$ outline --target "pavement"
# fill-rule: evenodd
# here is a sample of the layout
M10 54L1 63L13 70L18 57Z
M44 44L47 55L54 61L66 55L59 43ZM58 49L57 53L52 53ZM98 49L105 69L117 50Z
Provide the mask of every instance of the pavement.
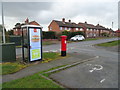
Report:
M25 77L31 75L33 75L35 73L50 69L51 68L63 65L70 64L77 62L83 62L87 60L88 59L92 59L93 61L93 57L94 59L96 56L87 55L86 53L80 53L72 52L74 53L69 53L69 56L63 59L60 59L52 61L48 63L42 63L30 66L23 69L13 74L4 75L3 74L2 79L3 84L5 82L9 82L9 81Z

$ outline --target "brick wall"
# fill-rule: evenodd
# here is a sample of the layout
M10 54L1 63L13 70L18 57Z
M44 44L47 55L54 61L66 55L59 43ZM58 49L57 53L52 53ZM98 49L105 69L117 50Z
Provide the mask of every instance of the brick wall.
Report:
M48 31L54 31L58 33L62 31L62 29L61 31L58 25L55 21L52 21L50 25L48 27Z

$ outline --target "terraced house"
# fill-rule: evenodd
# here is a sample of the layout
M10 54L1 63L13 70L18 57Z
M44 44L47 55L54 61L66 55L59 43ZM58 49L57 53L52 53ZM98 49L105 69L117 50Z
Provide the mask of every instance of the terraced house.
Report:
M39 24L35 21L31 21L30 23L28 18L27 18L24 23L20 24L22 23L16 23L15 28L14 26L13 31L14 35L22 35L22 31L21 26L24 25L35 25L40 26L40 24ZM25 31L24 33L26 33Z
M72 20L68 20L68 22L65 21L65 18L63 18L62 21L54 20L52 21L48 27L48 31L56 31L54 32L59 33L65 30L72 32L80 31L84 32L86 37L98 37L102 36L102 33L104 33L108 34L112 36L114 35L114 31L111 29L106 28L103 26L98 24L96 25L86 23L88 22L82 23L80 22L77 24L73 22L70 21Z

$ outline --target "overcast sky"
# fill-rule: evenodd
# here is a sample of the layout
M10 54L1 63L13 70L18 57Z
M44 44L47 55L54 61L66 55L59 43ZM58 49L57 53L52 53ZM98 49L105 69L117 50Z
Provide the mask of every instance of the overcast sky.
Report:
M112 28L112 22L114 22L113 27L114 31L118 29L118 1L120 0L62 0L60 1L46 0L46 2L41 1L37 0L33 0L37 2L30 2L31 1L27 2L21 2L23 0L20 0L20 2L14 2L16 0L5 0L3 1L4 9L4 17L5 27L8 29L12 29L17 22L23 23L27 17L31 21L36 21L42 26L44 31L46 31L48 30L48 26L52 20L60 20L63 18L65 18L67 22L70 18L71 20L71 21L76 23L80 22L84 22L87 21L87 23L90 23L95 25L99 23L100 24L106 27L111 28ZM0 17L1 15L1 13L0 13ZM0 21L1 23L1 18ZM0 6L1 7L1 3ZM1 9L0 10L0 11L1 12Z

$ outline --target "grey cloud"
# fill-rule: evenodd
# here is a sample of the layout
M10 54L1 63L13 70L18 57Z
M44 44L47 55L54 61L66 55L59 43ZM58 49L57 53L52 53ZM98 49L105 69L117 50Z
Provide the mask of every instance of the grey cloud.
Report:
M118 7L118 27L120 30L120 2L119 0Z
M53 19L61 20L63 17L67 19L75 18L75 17L79 16L78 21L82 19L80 18L85 18L85 20L92 21L90 18L90 17L94 19L93 23L95 23L102 20L103 22L103 24L107 24L111 23L111 21L117 22L117 3L109 2L76 2L5 2L4 5L4 13L6 17L13 17L17 19L19 23L19 21L23 21L23 17L25 19L27 17L31 19L31 20L35 20L39 22L41 24L46 24L46 25L50 23Z
M43 10L49 10L52 4L53 3L48 2L50 3L44 2L5 2L4 5L4 10L5 16L18 17L31 16L35 16L39 13L37 12L41 12Z

